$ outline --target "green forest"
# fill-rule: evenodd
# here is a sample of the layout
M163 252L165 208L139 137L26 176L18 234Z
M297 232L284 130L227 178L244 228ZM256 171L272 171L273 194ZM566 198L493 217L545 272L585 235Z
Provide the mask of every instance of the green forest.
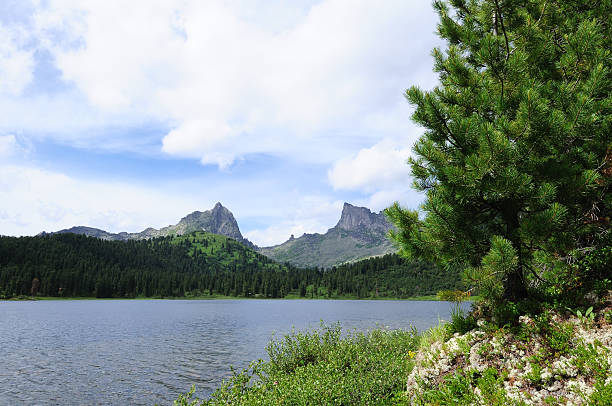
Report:
M23 296L122 298L149 297L216 297L220 296L274 298L293 296L315 298L401 298L434 294L439 290L457 288L460 279L458 272L447 272L428 263L408 260L392 254L343 265L326 270L314 268L302 269L286 264L279 264L228 237L202 232L197 232L181 236L163 237L148 240L110 241L73 234L46 235L33 237L0 237L0 299Z

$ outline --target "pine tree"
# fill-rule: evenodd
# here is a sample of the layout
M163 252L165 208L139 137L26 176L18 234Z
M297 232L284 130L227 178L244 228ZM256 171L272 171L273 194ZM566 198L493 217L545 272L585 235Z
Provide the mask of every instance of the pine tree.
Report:
M415 188L425 193L422 215L394 204L386 212L399 229L393 235L405 255L432 260L445 265L465 267L467 279L479 286L483 294L494 301L522 299L535 287L554 286L572 271L572 263L591 250L610 243L610 192L612 152L611 0L452 0L433 3L440 17L437 34L449 44L445 50L434 49L435 69L441 84L429 92L413 87L406 91L407 100L416 107L412 119L426 130L414 147L414 157L410 159Z

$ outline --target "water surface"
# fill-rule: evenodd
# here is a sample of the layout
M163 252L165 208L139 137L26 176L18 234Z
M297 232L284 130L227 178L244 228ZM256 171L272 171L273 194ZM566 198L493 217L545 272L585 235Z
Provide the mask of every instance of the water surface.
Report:
M229 364L242 369L252 360L266 357L265 346L273 336L279 337L292 330L318 327L321 320L329 324L339 321L344 329L366 330L377 327L408 329L412 326L423 330L449 317L450 304L446 302L395 301L262 300L195 300L185 301L153 300L88 300L74 301L0 302L0 405L34 404L39 405L136 405L169 404L194 383L197 387L197 394L202 397L209 395L230 373Z

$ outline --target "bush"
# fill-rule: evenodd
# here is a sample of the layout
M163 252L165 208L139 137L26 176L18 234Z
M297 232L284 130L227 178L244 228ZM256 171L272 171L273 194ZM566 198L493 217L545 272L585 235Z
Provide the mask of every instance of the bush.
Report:
M464 334L469 331L477 327L476 319L472 314L468 312L464 312L457 302L451 309L451 320L447 327L451 334L457 333Z
M319 329L311 332L293 332L280 340L271 342L267 347L270 362L257 361L242 371L236 372L206 401L195 399L188 393L179 399L177 405L224 405L228 404L247 405L292 404L308 405L331 404L387 405L397 404L404 401L406 380L413 364L412 359L420 338L416 331L395 331L375 330L368 333L354 332L343 336L339 325L323 326Z
M293 373L296 368L326 360L340 342L341 330L339 323L332 326L321 325L321 331L317 330L309 333L292 331L292 333L286 336L280 341L272 341L267 345L266 350L270 359L269 367L271 373Z

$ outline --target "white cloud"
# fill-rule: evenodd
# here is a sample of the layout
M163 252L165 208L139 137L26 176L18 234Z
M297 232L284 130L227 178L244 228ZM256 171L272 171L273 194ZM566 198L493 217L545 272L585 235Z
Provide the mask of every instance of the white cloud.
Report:
M0 193L2 197L2 212L0 216L0 235L34 235L44 230L53 231L77 225L92 226L110 231L140 231L149 226L159 227L177 222L177 213L186 214L194 209L195 204L184 196L177 196L162 191L116 182L87 181L68 176L62 173L52 172L28 166L4 165L0 167Z
M0 194L3 198L0 210L0 235L35 235L42 231L54 231L78 225L90 226L113 232L127 231L136 232L151 226L157 228L177 223L181 217L193 211L211 209L217 196L231 196L231 190L224 190L217 185L210 193L178 193L182 185L158 185L154 188L119 182L81 179L58 172L22 165L0 165ZM267 214L274 225L252 229L242 229L245 236L260 246L267 246L285 242L293 233L297 238L304 233L325 232L339 220L343 202L322 196L310 195L302 196L295 190L294 193L282 194L283 206L268 210ZM250 199L229 199L221 201L233 212L241 226L243 215L260 218L265 211ZM256 192L249 190L244 193L250 195ZM244 189L251 187L245 184Z
M380 211L390 206L393 202L397 201L401 203L403 207L407 207L415 209L423 202L423 195L417 192L410 187L412 181L408 181L405 183L399 184L394 187L389 188L377 191L367 198L363 203L363 205L370 208L375 211Z
M266 247L280 244L288 240L291 235L293 235L297 238L305 233L325 233L329 227L320 223L314 219L301 219L299 223L295 220L291 221L284 221L278 224L275 224L266 228L253 230L245 233L246 238L262 247Z
M323 0L311 7L272 6L266 2L256 8L248 2L196 1L103 1L51 0L41 4L36 15L35 31L41 46L50 51L65 80L74 85L90 104L90 109L106 116L111 121L119 115L139 123L150 119L168 123L172 129L163 139L163 152L226 166L235 159L253 153L270 153L315 160L322 159L319 153L300 147L305 143L316 142L319 150L338 150L338 134L356 138L355 144L362 146L375 142L383 136L396 137L405 127L393 112L400 106L406 110L401 94L404 88L415 83L427 87L434 83L429 53L433 43L434 15L428 2L349 0ZM271 23L269 19L287 16L287 24ZM388 113L394 117L389 123Z
M329 180L335 189L356 190L370 193L395 184L408 181L410 173L407 161L410 154L410 148L398 148L386 140L369 148L361 149L355 156L337 161L328 173Z
M28 84L32 81L34 64L33 61L33 52L29 50L20 49L18 42L19 35L15 31L3 26L0 23L0 94L4 93L10 96L18 96Z
M6 158L10 157L14 154L20 149L15 136L11 134L6 135L0 135L0 158Z
M188 211L206 209L219 199L238 215L272 217L277 225L248 231L246 235L260 245L278 243L304 232L324 232L338 220L341 205L328 187L363 195L363 201L352 202L379 210L392 200L419 200L409 189L408 166L403 162L417 132L409 119L409 108L401 93L413 83L428 88L436 82L429 50L438 42L433 33L436 19L429 2L348 0L274 2L243 0L177 1L47 0L34 2L35 13L8 28L0 28L0 134L18 134L0 139L0 153L15 158L20 142L46 137L72 147L135 152L145 149L225 167L254 153L283 163L282 168L298 165L307 168L331 167L326 185L324 176L308 174L294 182L295 172L270 174L257 161L249 180L227 178L223 185L211 176L210 182L190 183L174 193L124 183L92 181L32 167L23 162L16 167L0 163L0 233L29 234L81 224L117 231L136 231L146 227L174 223ZM35 87L48 78L39 73L46 70L57 86ZM300 193L287 191L296 184L305 185ZM38 64L41 55L48 55L47 67ZM147 126L155 127L155 134L142 135ZM263 181L257 174L285 181Z
M389 140L384 140L369 148L361 149L357 154L337 161L328 172L328 179L333 188L339 190L348 190L360 192L368 196L355 203L379 211L387 207L395 201L399 201L404 205L415 208L419 205L423 198L421 194L412 189L412 179L410 175L410 169L407 161L411 153L411 143L399 146Z
M296 238L306 233L325 233L329 228L333 227L340 218L343 202L338 200L334 201L321 196L304 196L294 200L294 205L287 207L278 214L281 220L266 228L250 230L244 234L248 239L260 246L272 246L286 241L293 234Z

